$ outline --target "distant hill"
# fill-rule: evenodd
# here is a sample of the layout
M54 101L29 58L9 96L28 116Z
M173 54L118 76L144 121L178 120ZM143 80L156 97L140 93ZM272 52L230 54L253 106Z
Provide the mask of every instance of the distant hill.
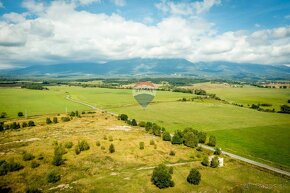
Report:
M193 63L184 59L146 59L137 58L133 59L112 61L104 63L71 63L48 65L35 65L24 68L7 70L0 72L1 76L48 76L52 77L71 76L112 76L112 77L120 75L125 76L171 76L188 76L202 78L214 78L237 79L290 79L290 67L284 66L277 66L254 64L245 64L225 62L199 62Z

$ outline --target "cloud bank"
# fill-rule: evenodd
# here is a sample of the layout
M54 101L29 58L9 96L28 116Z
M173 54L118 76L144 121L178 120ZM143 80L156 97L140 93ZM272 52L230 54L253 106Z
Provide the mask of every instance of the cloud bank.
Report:
M215 30L215 24L204 19L197 15L209 10L213 6L220 4L218 0L206 0L192 4L187 10L182 4L171 4L166 1L160 3L165 6L164 11L170 13L155 25L148 25L144 23L127 20L119 15L94 14L86 11L78 11L77 7L80 3L87 4L99 1L90 0L66 1L55 1L48 4L31 1L23 1L23 5L28 11L24 13L9 13L2 16L0 22L0 68L32 64L45 64L65 62L85 61L94 62L141 57L142 58L184 58L193 62L200 61L222 61L270 64L289 64L290 54L290 26L251 32L245 31L231 31L220 34ZM120 6L125 6L125 1L118 1Z

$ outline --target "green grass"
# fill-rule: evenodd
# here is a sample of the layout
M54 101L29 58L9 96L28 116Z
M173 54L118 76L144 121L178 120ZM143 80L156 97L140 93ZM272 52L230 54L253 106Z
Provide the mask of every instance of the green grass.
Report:
M280 110L280 106L284 104L287 104L288 99L290 99L290 89L259 88L250 86L246 86L243 88L232 88L234 87L227 88L223 88L213 89L208 92L214 93L221 98L231 102L242 104L246 106L253 104L264 103L272 104L274 106L270 107L265 107L270 109L274 108L276 111Z
M67 107L67 111L80 110L84 110L89 109L88 107L67 101L65 98L65 92L61 90L34 90L15 88L0 88L0 112L6 112L9 118L13 118L17 117L17 113L20 111L24 113L27 112L28 116L34 115L38 115L54 113L60 113L65 112Z
M218 144L221 147L237 154L249 156L255 159L263 159L290 168L289 157L289 135L290 115L286 114L260 112L252 109L239 107L222 103L214 100L210 100L191 102L176 102L179 98L193 96L189 94L159 91L152 103L145 109L139 106L132 95L132 90L124 89L88 88L61 86L56 87L49 87L50 91L42 91L22 89L1 89L0 98L0 111L6 111L10 116L15 117L18 111L25 111L27 108L29 114L43 114L60 112L64 112L66 106L69 110L76 110L87 109L87 107L65 100L65 95L70 94L72 98L81 100L116 113L123 113L128 114L130 118L134 118L138 121L150 121L155 122L165 127L172 132L177 129L182 129L186 127L190 127L209 132L217 136ZM286 100L289 90L279 89L266 89L251 87L243 88L223 88L223 93L229 97L227 100L239 102L235 100L255 100L251 103L267 103L276 104L281 103ZM268 98L272 95L272 99Z
M272 162L279 163L285 167L289 167L290 153L290 144L289 140L290 136L289 129L289 124L282 125L274 125L254 127L245 128L239 129L225 130L221 130L209 132L217 137L219 146L223 147L223 150L230 151L246 157L260 161L265 162L265 160L271 160Z

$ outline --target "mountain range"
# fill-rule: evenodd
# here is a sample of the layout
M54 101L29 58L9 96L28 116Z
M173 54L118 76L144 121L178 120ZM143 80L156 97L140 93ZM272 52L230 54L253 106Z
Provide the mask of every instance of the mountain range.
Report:
M290 80L290 67L282 65L267 65L242 63L222 62L196 62L194 63L184 59L150 59L134 58L136 59L119 60L111 61L104 63L65 63L49 65L33 65L29 67L5 70L0 71L0 75L6 77L29 77L33 76L56 77L82 76L91 77L102 76L107 77L130 76L171 76L175 77L186 76L201 78L212 78L235 79L282 79Z

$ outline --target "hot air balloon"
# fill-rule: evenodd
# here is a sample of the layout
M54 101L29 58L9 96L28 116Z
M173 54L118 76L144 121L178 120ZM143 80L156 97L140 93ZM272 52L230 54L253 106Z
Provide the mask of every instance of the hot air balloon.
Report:
M133 95L135 99L139 104L140 105L145 109L154 98L156 93L155 86L150 82L138 82L140 83L136 83L133 88Z

